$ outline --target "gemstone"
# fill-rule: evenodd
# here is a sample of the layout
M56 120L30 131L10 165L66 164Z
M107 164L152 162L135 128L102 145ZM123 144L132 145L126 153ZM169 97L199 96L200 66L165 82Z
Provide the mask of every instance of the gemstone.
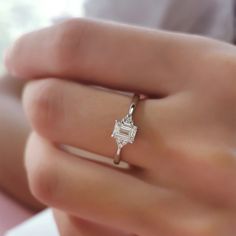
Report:
M135 126L131 118L129 117L127 117L120 121L117 121L116 119L114 129L112 135L116 140L118 147L122 148L125 145L129 143L133 143L137 132L137 126Z

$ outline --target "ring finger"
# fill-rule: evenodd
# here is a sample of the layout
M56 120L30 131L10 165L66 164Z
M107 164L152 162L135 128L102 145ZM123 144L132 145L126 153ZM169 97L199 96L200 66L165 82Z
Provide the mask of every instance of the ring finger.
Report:
M31 82L27 87L24 94L24 106L33 127L40 135L50 139L51 141L76 147L108 157L112 157L116 151L116 145L115 140L111 138L111 135L114 125L116 119L121 120L127 113L131 100L130 96L127 96L77 84L76 83L54 79L47 79L47 80ZM124 149L124 153L122 153L122 158L129 163L138 166L145 166L145 161L141 156L147 156L148 150L151 150L149 146L151 142L145 141L150 139L151 132L145 132L145 130L152 130L146 126L151 125L146 114L151 110L151 104L147 101L140 101L138 105L135 113L140 113L134 117L136 125L142 127L138 132L134 145L128 145Z

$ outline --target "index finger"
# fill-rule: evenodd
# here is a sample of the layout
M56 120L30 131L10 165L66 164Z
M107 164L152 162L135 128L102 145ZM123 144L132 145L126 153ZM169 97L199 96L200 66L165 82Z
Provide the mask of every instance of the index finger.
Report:
M28 34L22 37L17 41L8 54L6 62L8 69L19 77L34 78L53 77L74 79L80 81L123 90L140 92L148 94L154 94L165 95L182 89L187 83L190 75L199 75L199 70L205 63L203 59L211 47L208 39L180 34L163 32L111 23L100 22L82 19L74 19L63 23Z

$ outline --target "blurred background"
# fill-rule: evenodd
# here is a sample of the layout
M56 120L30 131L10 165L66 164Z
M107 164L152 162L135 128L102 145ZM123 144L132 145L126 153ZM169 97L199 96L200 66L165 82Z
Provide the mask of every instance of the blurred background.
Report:
M0 0L0 30L1 34L0 41L0 56L2 61L6 48L18 37L22 34L26 32L31 31L35 29L49 25L61 18L74 16L75 17L83 16L83 4L84 0L20 0ZM3 63L0 63L0 71L1 75L4 72Z

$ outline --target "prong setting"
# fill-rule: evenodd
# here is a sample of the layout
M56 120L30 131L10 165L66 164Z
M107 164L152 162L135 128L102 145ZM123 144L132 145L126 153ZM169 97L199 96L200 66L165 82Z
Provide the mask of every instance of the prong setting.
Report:
M119 164L120 160L121 149L125 146L125 145L134 143L138 128L135 124L134 126L133 118L132 116L136 107L136 104L138 100L136 96L135 95L134 101L136 101L131 104L128 114L120 121L116 120L115 123L112 135L111 135L116 141L117 146L117 150L114 161L114 164Z

